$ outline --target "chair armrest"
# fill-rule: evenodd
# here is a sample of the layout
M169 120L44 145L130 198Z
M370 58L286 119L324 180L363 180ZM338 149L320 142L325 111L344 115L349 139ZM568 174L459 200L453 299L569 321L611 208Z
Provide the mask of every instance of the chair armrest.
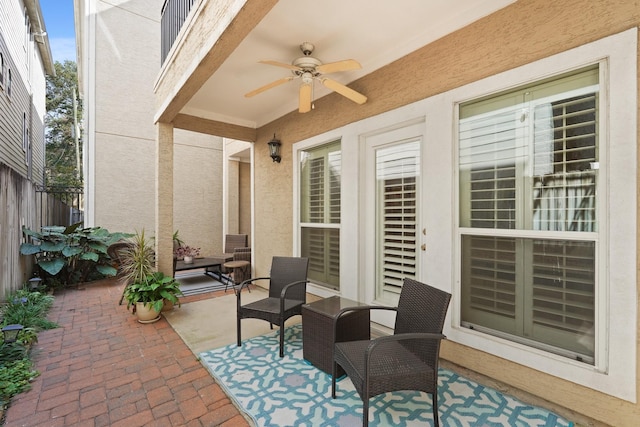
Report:
M361 306L346 307L340 310L334 318L333 321L333 337L337 336L337 327L338 321L344 314L354 312L363 311L382 310L393 311L397 311L397 307L385 306L362 305L364 306Z
M287 294L291 289L292 288L296 287L301 286L305 287L308 281L304 280L303 281L299 281L290 283L284 286L282 289L280 296L280 312L283 313L284 311L284 303ZM304 302L306 301L306 297L303 301Z
M405 333L403 334L398 334L381 337L372 340L365 351L366 368L367 372L369 364L375 350L381 345L388 342L393 341L423 340L442 340L447 338L444 334L434 333Z
M283 287L280 297L282 299L286 298L286 295L292 287L297 286L305 285L309 281L304 280L303 281L299 281L290 283Z
M260 277L256 278L251 278L244 281L237 285L232 285L237 298L238 303L238 307L240 305L241 293L243 287L247 287L247 289L250 284L252 284L256 281L263 280L268 280L271 278L269 277Z

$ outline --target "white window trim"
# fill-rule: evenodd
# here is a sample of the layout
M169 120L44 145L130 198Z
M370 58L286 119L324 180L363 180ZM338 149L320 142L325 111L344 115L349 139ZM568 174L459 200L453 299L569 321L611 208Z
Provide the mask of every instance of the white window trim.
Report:
M460 327L460 258L457 237L460 233L454 233L455 241L454 299L452 307L453 326L447 337L457 342L631 402L636 402L636 321L637 317L636 272L636 186L636 138L628 135L637 135L636 63L637 49L637 29L630 30L597 41L473 83L444 94L453 109L459 103L599 62L601 66L601 105L606 105L609 113L601 115L600 141L608 158L600 159L602 184L599 202L599 218L606 218L600 224L601 235L596 296L596 316L598 328L596 332L596 366L591 366L505 340ZM450 118L452 131L451 140L455 140L455 125L458 119L454 116Z

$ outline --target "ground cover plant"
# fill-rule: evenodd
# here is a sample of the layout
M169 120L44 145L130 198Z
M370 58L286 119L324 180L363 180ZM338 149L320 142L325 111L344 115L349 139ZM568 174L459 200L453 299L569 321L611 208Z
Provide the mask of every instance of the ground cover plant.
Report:
M18 334L17 341L13 343L8 343L3 340L0 344L0 409L4 409L12 397L29 389L31 381L39 375L30 359L30 348L37 340L37 333L42 330L57 328L57 324L46 319L46 315L54 300L53 296L38 292L22 289L11 294L1 310L2 321L0 323L0 327L13 324L20 324L25 328Z

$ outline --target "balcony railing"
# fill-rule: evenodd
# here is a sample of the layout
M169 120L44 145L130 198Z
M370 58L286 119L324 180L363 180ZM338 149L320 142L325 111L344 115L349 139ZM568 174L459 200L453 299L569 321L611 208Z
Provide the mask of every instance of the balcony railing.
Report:
M196 0L165 0L161 13L161 62L163 64L176 39L192 7Z

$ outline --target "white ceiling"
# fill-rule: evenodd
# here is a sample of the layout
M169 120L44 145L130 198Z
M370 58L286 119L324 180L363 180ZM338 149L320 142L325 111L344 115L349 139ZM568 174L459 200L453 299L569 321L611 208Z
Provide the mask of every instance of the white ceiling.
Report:
M298 108L298 89L300 80L294 80L250 98L243 97L245 93L291 74L287 69L258 63L259 60L272 60L287 63L302 55L298 45L307 40L315 45L313 56L325 63L353 58L362 64L361 70L330 74L331 79L347 84L447 34L457 30L517 0L330 0L280 0L269 13L181 111L186 114L251 127L259 127ZM314 86L314 100L328 94L329 90L316 82Z

